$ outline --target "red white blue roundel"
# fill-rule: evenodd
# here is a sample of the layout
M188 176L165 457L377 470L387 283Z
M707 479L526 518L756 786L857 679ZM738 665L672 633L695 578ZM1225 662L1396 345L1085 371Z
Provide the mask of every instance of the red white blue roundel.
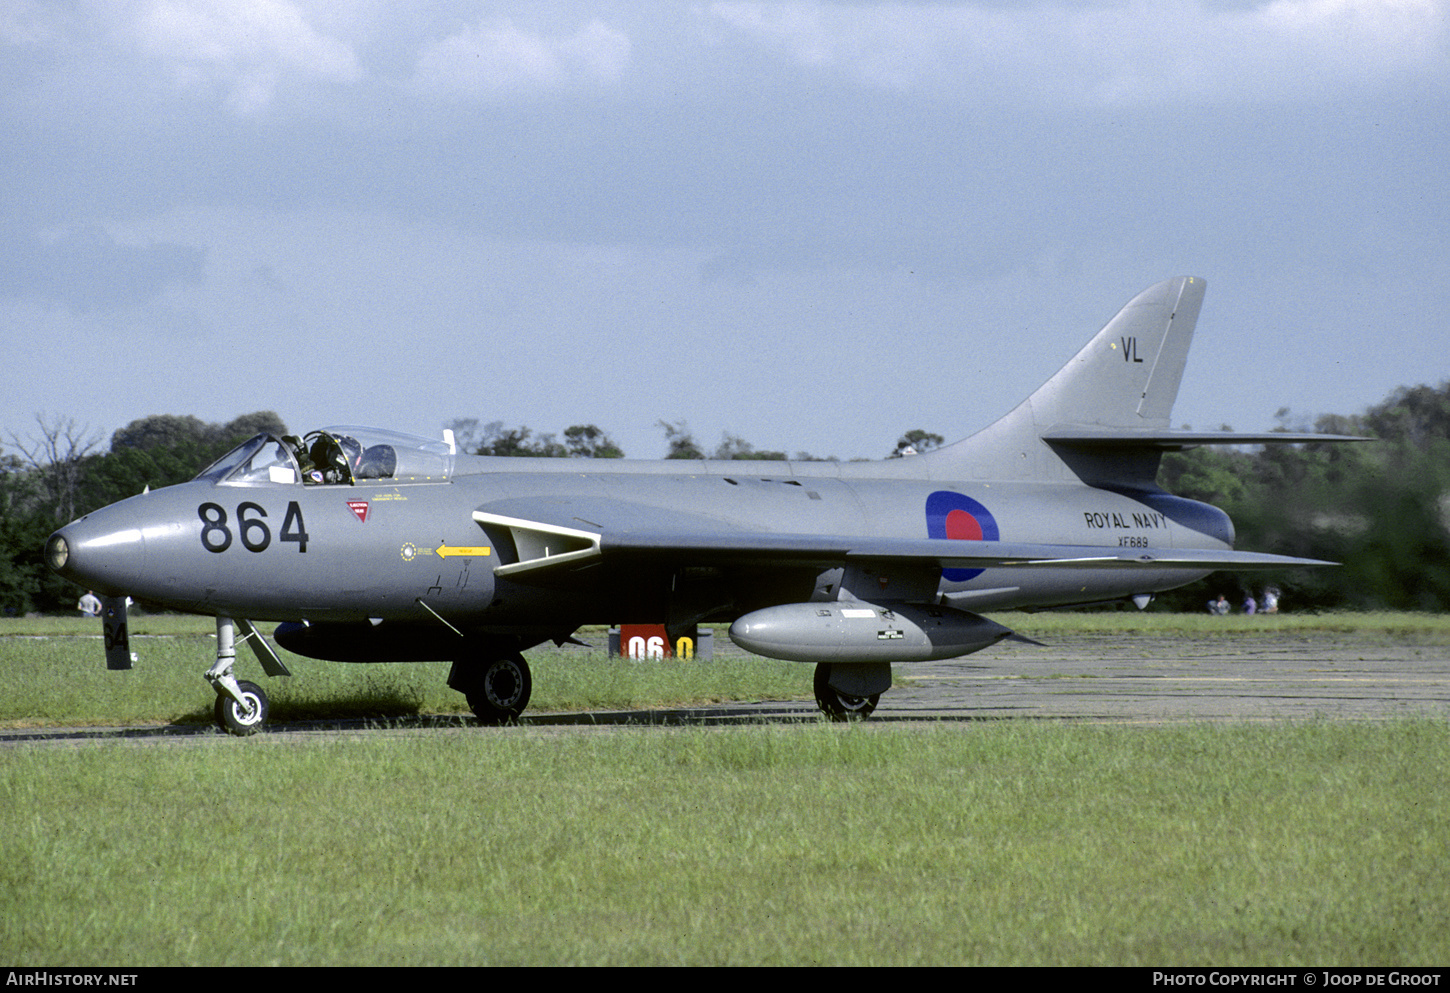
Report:
M971 498L953 491L935 491L928 496L925 507L928 538L985 541L996 541L1000 539L997 522L985 506ZM943 569L943 579L956 582L964 582L982 574L983 569Z

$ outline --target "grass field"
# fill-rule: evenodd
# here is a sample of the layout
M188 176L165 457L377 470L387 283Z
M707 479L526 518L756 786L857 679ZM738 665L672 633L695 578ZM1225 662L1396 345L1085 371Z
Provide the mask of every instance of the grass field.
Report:
M1000 721L971 727L797 726L551 732L530 728L360 735L349 740L207 739L217 745L9 748L0 757L0 959L27 965L911 964L1078 965L1435 965L1450 960L1450 819L1443 793L1450 734L1443 722L1120 728Z
M960 724L779 724L741 727L368 729L342 736L197 737L0 747L0 960L23 965L921 964L1066 965L1441 965L1450 960L1450 805L1444 794L1450 727L1439 721L1104 726L1061 721L1001 720ZM42 668L32 682L94 682L96 696L120 697L114 679L156 679L133 698L207 719L211 691L199 682L209 651L203 627L170 629L132 673L105 673L93 643L72 658L18 656L17 645L45 643L0 626L0 709L18 684L14 673ZM558 706L653 705L700 681L560 654ZM311 685L337 678L419 678L375 695L453 694L429 666L352 666L298 661ZM1450 644L1444 621L1382 615L1320 622L1353 626L1355 636ZM1040 614L1006 621L1035 637L1074 622ZM332 685L310 707L363 700L357 687ZM756 691L760 660L738 660L752 669L731 692ZM782 679L798 678L807 697L810 667L783 663ZM1208 630L1225 635L1254 618L1222 618ZM1086 631L1116 615L1079 615Z

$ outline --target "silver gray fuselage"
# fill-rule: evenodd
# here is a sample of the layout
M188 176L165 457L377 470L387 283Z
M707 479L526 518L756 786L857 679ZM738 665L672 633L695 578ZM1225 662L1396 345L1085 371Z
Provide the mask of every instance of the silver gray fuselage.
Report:
M708 619L723 620L761 606L842 596L829 579L841 563L800 561L767 571L747 566L697 569L686 551L617 569L606 563L581 572L562 590L494 576L510 555L470 517L479 508L584 529L658 527L678 518L682 529L708 522L723 531L916 539L931 537L924 508L932 493L964 494L992 514L1001 540L1101 547L1230 548L1234 536L1229 518L1215 508L1148 490L1131 494L1066 482L913 480L911 458L882 463L652 462L457 457L450 480L435 482L360 481L353 485L238 484L200 480L157 490L102 509L65 528L74 578L105 594L124 595L167 609L281 621L427 623L429 608L463 629L546 627L659 620L683 582L710 582L729 596ZM1183 585L1207 572L994 568L965 580L950 578L957 570L932 570L929 591L907 570L877 579L878 589L847 591L862 599L937 601L972 610L1048 606L1111 599Z

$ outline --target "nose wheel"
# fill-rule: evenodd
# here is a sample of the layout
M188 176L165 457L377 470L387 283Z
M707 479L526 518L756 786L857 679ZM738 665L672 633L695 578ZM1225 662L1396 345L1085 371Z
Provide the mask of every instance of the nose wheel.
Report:
M268 712L268 700L266 694L256 684L246 681L237 681L236 686L240 697L240 701L227 694L217 695L214 712L217 724L228 733L238 736L247 736L257 733L265 725Z

